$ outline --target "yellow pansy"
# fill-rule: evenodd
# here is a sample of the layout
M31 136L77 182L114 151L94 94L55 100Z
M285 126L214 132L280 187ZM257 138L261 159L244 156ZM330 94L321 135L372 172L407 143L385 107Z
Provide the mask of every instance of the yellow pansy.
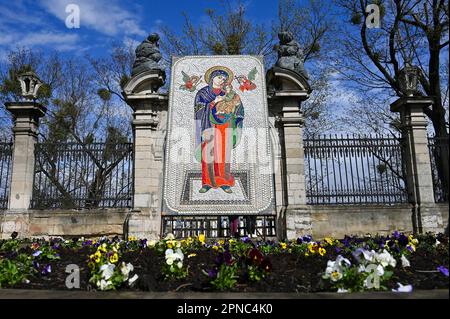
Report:
M211 249L213 249L217 251L219 248L219 247L215 245L211 247L213 248Z
M309 243L308 246L308 248L311 253L315 253L317 251L317 247L318 247L317 243Z
M95 254L91 256L95 263L99 263L101 258L101 253L98 251L97 250Z
M115 253L109 257L109 261L112 263L116 263L117 262L119 258L118 259L118 255L119 254Z
M197 256L197 254L196 253L192 253L188 255L188 258L191 258Z
M222 239L218 241L219 246L220 245L224 245L224 240Z
M198 240L203 244L205 243L205 235L203 234L199 234L198 236Z
M321 256L324 256L326 252L326 250L322 247L320 247L318 251Z
M287 244L283 242L279 244L281 245L280 246L283 250L287 248Z
M333 243L333 239L328 237L324 238L324 240L327 244L332 245Z

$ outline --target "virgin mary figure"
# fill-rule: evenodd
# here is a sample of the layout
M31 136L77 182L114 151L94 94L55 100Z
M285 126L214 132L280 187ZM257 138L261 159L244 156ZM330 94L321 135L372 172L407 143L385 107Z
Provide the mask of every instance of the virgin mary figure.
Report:
M194 105L195 109L196 135L196 147L195 154L197 161L201 162L202 166L202 187L198 192L205 193L212 188L220 188L227 193L232 193L231 187L236 183L231 172L231 151L239 144L244 116L244 109L240 98L232 88L231 82L235 79L233 73L229 68L222 66L216 66L207 70L204 77L205 81L208 85L199 90L196 95Z

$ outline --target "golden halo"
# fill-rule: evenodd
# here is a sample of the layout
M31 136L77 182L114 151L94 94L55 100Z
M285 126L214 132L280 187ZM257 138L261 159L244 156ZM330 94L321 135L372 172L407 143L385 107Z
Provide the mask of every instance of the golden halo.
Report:
M212 67L205 72L205 74L204 78L207 84L209 85L211 73L217 70L221 70L225 72L229 75L228 79L228 83L229 82L233 81L234 77L234 75L232 71L228 68L223 66L216 66Z

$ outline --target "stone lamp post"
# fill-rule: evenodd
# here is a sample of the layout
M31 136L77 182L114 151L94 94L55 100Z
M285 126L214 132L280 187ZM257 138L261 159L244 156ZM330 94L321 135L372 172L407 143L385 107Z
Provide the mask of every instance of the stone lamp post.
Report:
M25 100L21 101L9 102L5 103L6 109L12 114L14 121L13 131L14 137L14 148L12 162L12 169L10 193L8 208L11 210L26 210L29 208L32 195L33 185L34 163L34 151L37 140L39 124L39 118L43 117L46 112L46 108L37 102L36 102L38 90L43 83L34 72L28 72L18 76L22 90L21 95Z
M407 61L404 68L400 70L399 80L400 86L403 92L408 96L413 96L418 94L418 83L420 74L420 70L417 66L413 66L408 62Z

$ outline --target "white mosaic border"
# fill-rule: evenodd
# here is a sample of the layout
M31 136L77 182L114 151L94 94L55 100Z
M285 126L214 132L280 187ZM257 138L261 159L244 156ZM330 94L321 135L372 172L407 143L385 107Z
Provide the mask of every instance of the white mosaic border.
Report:
M274 208L273 160L269 129L267 96L264 67L261 58L252 56L190 56L179 58L173 63L171 71L171 88L169 98L169 104L167 134L167 142L165 161L163 198L165 213L190 214L254 214L271 212ZM171 154L170 142L175 125L181 127L190 127L193 117L193 99L196 93L180 92L180 75L174 72L181 73L181 69L189 74L203 75L208 68L217 65L223 65L229 67L234 71L243 69L242 74L248 73L255 65L258 70L258 75L255 81L259 99L255 104L261 104L264 109L264 116L249 117L251 103L245 103L244 94L238 91L243 100L245 116L244 121L244 128L248 127L265 128L265 150L262 150L270 161L269 173L257 175L258 165L252 164L236 163L236 154L244 140L244 138L233 152L232 169L245 169L250 171L250 183L249 187L252 193L249 197L255 200L251 205L210 205L181 205L180 198L184 181L184 173L195 168L201 167L200 163L175 163L170 160L176 158L177 154ZM178 115L175 108L181 100L189 99L192 104L192 117ZM192 134L190 140L191 148L194 139ZM202 88L206 83L202 83L198 88ZM263 97L262 104L259 98ZM258 186L258 192L255 191Z

